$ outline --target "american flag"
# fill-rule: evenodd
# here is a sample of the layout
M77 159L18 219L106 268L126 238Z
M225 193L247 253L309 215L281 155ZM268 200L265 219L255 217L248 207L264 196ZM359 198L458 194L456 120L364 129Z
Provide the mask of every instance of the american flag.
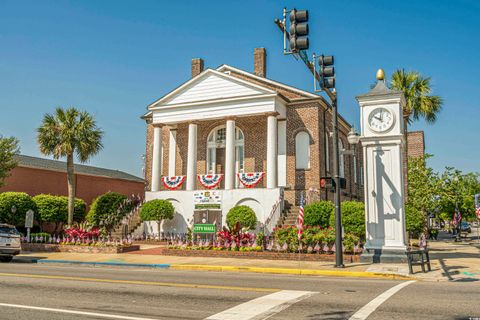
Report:
M298 228L298 239L300 240L302 236L303 232L304 214L304 199L303 192L301 195L299 212L298 219L297 230Z
M478 219L480 219L480 205L476 207L476 214Z

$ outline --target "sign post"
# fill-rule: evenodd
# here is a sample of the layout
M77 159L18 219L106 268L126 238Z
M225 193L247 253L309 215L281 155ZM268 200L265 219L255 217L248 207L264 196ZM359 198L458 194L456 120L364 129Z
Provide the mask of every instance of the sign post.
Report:
M26 212L25 223L25 228L27 228L27 242L30 242L30 230L33 226L34 215L34 211L30 209Z

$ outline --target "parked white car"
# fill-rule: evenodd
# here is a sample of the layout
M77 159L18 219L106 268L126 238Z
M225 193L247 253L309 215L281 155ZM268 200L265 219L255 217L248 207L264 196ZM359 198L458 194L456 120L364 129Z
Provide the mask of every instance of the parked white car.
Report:
M14 256L19 254L21 250L21 235L14 226L6 224L0 224L0 262L10 262Z

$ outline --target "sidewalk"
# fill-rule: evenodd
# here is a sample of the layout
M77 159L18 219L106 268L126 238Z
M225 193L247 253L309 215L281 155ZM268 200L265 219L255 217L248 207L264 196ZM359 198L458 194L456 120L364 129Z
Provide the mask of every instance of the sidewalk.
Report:
M196 270L234 272L252 272L286 274L317 275L330 276L402 279L414 278L429 281L480 281L480 248L467 242L457 243L447 238L439 241L429 242L432 271L427 273L422 273L419 266L414 267L415 274L408 275L408 265L351 263L346 264L344 269L335 268L333 262L276 260L198 257L186 257L145 254L140 252L119 254L61 253L24 253L17 257L17 261L31 261L39 263L70 263L96 265L128 266L137 267L166 268L177 270ZM156 246L148 245L142 245L142 249L147 253Z

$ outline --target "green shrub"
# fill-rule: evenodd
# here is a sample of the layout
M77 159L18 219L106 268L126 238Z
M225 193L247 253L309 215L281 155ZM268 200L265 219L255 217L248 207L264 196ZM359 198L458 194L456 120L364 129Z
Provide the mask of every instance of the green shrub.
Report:
M32 199L27 193L19 192L5 192L0 194L0 223L6 223L11 224L17 226L24 226L25 220L25 216L26 212L30 209L36 213L37 209L35 203ZM13 214L12 207L16 207L16 211Z
M38 213L36 217L37 221L41 222L49 222L58 224L67 222L68 210L68 197L64 196L58 196L46 194L41 194L32 198L36 205ZM85 216L86 207L86 203L81 199L76 198L74 204L74 221L79 222L83 220Z
M359 244L360 240L360 238L359 237L355 235L350 233L346 233L343 240L343 246L345 247L345 251L349 253L355 252L354 251L354 249L355 245Z
M334 210L334 206L332 202L328 201L318 201L312 203L305 206L304 211L304 225L309 226L317 226L326 227L330 226L329 222Z
M255 229L257 222L256 214L250 207L243 205L239 206L236 206L230 209L226 217L226 222L231 230L235 224L239 221L242 228L246 228L249 230Z
M108 192L102 195L101 195L95 199L92 203L89 211L86 218L87 222L88 222L94 226L99 226L101 221L105 220L110 216L115 215L120 206L127 198L126 196L119 193L113 192Z
M362 239L365 239L365 207L363 202L353 201L345 201L341 203L342 224L344 229L345 234L350 233ZM334 227L335 223L335 217L333 213L330 219L330 225Z
M140 212L140 216L143 221L160 221L166 219L173 219L175 210L172 204L167 200L157 199L148 201L143 204Z
M413 238L418 238L425 228L426 222L425 218L421 211L409 205L406 205L405 209L406 213L406 231L410 233Z

